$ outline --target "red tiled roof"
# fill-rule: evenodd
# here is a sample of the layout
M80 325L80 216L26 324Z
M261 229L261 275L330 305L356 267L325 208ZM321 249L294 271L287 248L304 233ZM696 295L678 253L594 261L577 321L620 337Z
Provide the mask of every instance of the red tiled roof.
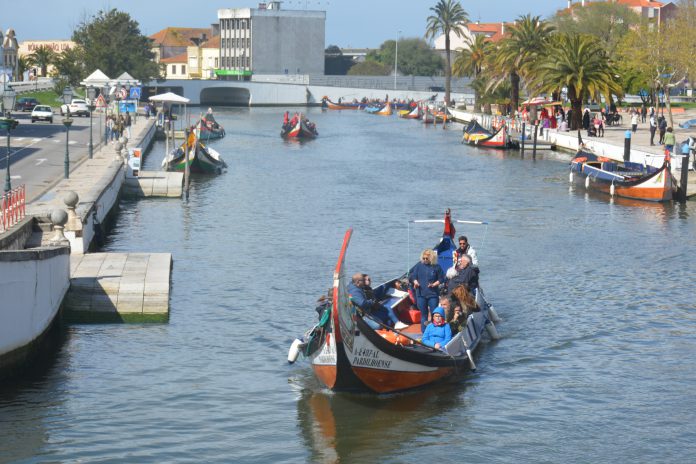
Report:
M162 63L186 63L188 59L188 57L187 53L183 53L169 58L164 58L159 61Z
M203 48L220 48L220 36L218 35L211 38L203 44L202 45Z
M495 42L499 41L504 37L503 30L503 25L506 23L480 23L471 23L467 24L467 27L471 33L475 35L479 34L483 34L487 36L491 42Z

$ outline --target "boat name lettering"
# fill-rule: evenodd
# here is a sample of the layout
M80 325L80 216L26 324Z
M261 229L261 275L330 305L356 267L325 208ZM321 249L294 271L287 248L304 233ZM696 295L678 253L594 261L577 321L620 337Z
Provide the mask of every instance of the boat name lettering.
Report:
M365 357L355 357L353 360L353 366L362 366L367 367L389 369L392 362L389 360L385 360L373 358Z
M379 358L379 352L380 351L371 349L365 348L359 348L355 353L355 357L363 357L372 358L376 359Z
M315 364L335 364L336 362L336 356L333 354L322 354L316 358L316 360Z

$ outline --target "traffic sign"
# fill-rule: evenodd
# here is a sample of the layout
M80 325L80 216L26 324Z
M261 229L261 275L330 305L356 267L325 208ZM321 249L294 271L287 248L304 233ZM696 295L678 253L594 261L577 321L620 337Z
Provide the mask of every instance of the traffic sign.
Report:
M129 98L132 99L139 100L141 96L141 87L131 87L130 90L130 94Z
M100 108L106 107L106 102L102 94L101 94L97 97L96 101L96 105L99 109Z

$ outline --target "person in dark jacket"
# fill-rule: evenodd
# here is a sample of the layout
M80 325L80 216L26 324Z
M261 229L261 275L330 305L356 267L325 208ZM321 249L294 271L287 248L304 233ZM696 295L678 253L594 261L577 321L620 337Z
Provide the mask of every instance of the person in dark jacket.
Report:
M590 113L589 109L585 108L582 119L583 130L589 130L590 126L591 116L590 118Z
M452 338L452 334L450 326L445 319L445 310L439 306L433 310L433 316L432 323L427 326L421 340L424 345L439 349L443 349Z
M470 257L467 255L462 255L457 266L449 269L447 274L448 280L447 286L449 295L451 295L453 289L460 285L465 285L472 293L478 286L479 270L471 265Z
M421 254L421 259L411 270L409 274L409 280L415 290L416 302L417 306L421 313L421 330L425 330L426 323L430 318L430 313L438 306L439 286L445 281L445 277L441 267L437 262L437 255L432 249L425 249Z
M384 296L380 290L372 292L373 298L368 298L365 291L364 284L365 281L363 273L355 273L347 287L352 302L357 306L364 311L364 313L371 316L364 318L365 322L372 328L376 330L382 328L379 323L375 322L375 319L385 325L396 328L398 330L405 328L407 325L399 321L393 310L380 304L378 300Z

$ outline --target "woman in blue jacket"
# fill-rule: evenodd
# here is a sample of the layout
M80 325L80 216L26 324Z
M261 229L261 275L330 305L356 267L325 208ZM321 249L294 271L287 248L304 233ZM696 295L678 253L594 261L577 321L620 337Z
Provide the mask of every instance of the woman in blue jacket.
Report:
M410 270L409 279L415 290L416 302L417 306L421 313L421 331L425 330L425 326L430 314L438 305L439 297L438 288L445 280L444 272L437 262L437 255L432 249L425 249L421 254L421 260Z
M423 344L437 349L443 349L448 342L452 339L452 335L450 327L446 322L444 309L441 307L437 307L433 312L432 323L427 326L423 334L422 341Z

